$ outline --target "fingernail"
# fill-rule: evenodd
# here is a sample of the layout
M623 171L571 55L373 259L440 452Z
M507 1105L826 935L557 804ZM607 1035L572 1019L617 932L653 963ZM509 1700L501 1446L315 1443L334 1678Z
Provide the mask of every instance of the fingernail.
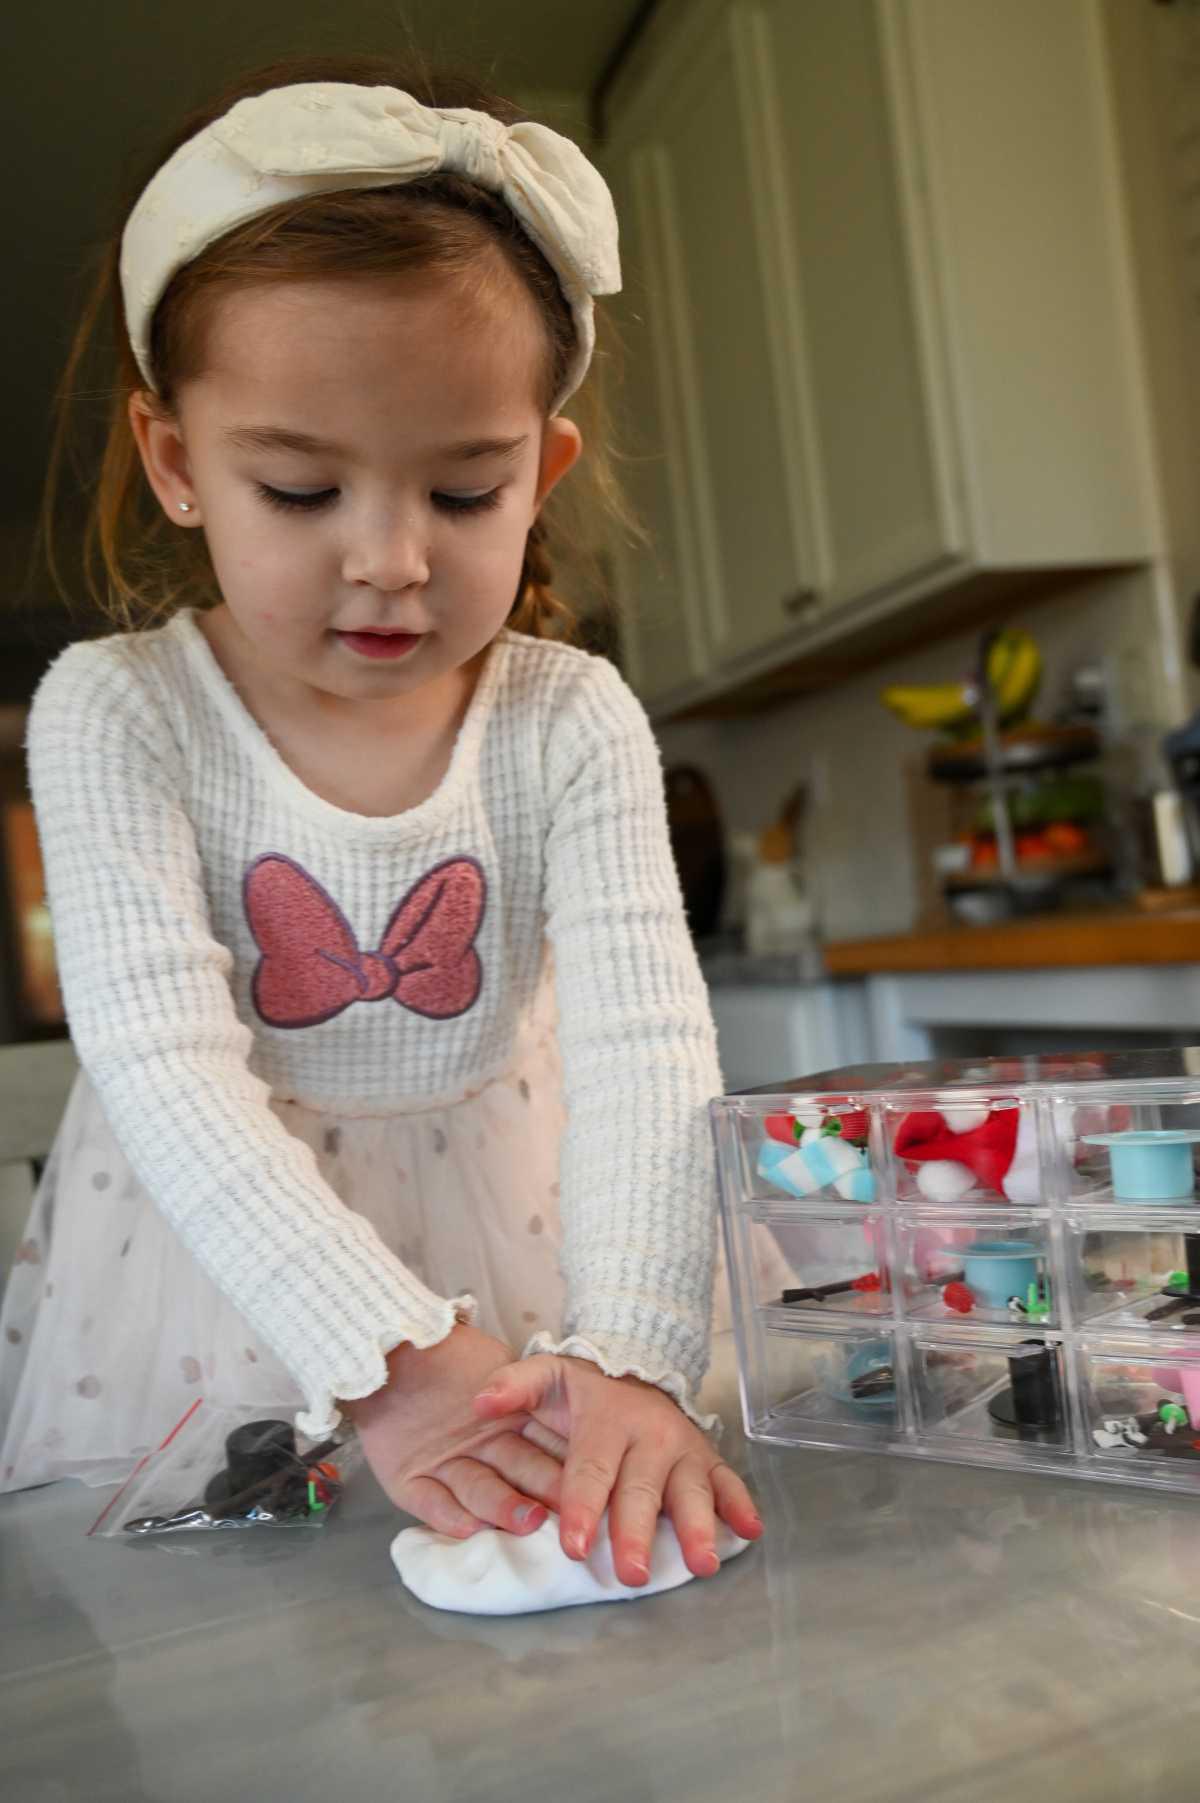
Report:
M527 1504L519 1507L515 1512L514 1520L522 1527L533 1522L536 1516L538 1526L546 1517L546 1510L540 1505Z
M581 1558L586 1557L586 1537L581 1533L575 1533L568 1536L568 1550L575 1556Z
M710 1554L705 1562L707 1568L705 1576L714 1576L720 1568L720 1560L715 1551Z
M649 1569L647 1565L640 1560L633 1560L629 1562L631 1570L634 1572L637 1582L643 1583L649 1579Z

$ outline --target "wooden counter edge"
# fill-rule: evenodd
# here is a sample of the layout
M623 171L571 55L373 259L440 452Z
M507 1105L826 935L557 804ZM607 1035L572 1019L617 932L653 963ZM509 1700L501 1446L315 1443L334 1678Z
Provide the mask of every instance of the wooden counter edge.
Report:
M823 948L827 970L835 976L956 970L1049 968L1150 964L1188 964L1200 961L1200 914L1200 910L1170 915L1150 915L1134 912L1082 914L1039 917L982 927L955 927L890 937L828 943Z

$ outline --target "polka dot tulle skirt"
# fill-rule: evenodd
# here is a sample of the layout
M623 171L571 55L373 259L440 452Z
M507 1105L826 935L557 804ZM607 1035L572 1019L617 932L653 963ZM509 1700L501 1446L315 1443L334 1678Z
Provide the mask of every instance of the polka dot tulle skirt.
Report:
M87 1075L81 1072L70 1097L5 1294L0 1324L0 1491L73 1476L95 1483L112 1482L171 1428L198 1395L271 1409L300 1407L303 1399L292 1378L197 1264L128 1168ZM387 1246L440 1295L470 1291L480 1302L479 1324L519 1351L537 1328L560 1329L564 1288L559 1266L559 1149L564 1119L559 1058L551 1014L543 1009L522 1036L511 1070L454 1106L418 1113L346 1119L282 1100L271 1104L286 1128L310 1146L325 1179L345 1204L370 1220Z

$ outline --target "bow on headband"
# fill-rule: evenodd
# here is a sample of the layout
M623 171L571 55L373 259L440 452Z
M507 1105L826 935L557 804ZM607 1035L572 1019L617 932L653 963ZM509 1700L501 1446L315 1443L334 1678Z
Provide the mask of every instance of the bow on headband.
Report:
M391 997L411 1011L437 1020L464 1014L477 998L483 973L473 942L483 917L487 882L476 860L460 856L434 868L416 883L393 912L377 952L361 952L343 912L323 888L302 867L278 853L257 859L247 872L243 885L245 914L262 956L253 978L252 995L258 1014L270 1025L289 1029L314 1025L333 1018L356 1001L379 1001Z
M444 170L457 172L501 196L554 269L576 322L576 352L555 411L583 381L594 347L592 296L620 289L617 222L611 196L601 175L571 140L533 121L509 126L475 109L428 108L400 89L330 82L294 84L243 100L179 148L150 181L130 215L122 241L121 276L127 324L140 371L150 386L149 337L154 310L174 273L230 228L279 204L308 194L395 184Z

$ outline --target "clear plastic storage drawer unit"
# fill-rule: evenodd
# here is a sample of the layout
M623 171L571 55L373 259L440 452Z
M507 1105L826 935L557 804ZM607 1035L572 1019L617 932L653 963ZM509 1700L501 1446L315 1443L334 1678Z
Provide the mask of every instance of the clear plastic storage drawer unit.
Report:
M856 1068L719 1098L712 1106L745 1419L751 1437L780 1443L878 1450L1200 1492L1200 1048Z

